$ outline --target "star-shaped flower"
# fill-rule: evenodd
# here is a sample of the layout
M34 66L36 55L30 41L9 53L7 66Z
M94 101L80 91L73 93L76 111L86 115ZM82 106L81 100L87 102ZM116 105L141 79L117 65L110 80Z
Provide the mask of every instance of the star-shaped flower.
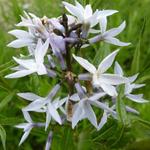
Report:
M19 96L27 100L31 101L31 103L22 110L27 111L42 112L46 113L46 124L45 128L47 129L48 126L51 120L52 117L56 122L58 122L59 124L63 124L62 123L61 119L57 111L58 108L62 109L61 108L61 106L66 102L67 98L67 97L61 100L59 98L54 100L53 99L53 98L56 94L58 91L60 87L60 86L61 85L57 84L46 97L41 97L33 93L18 93L18 97Z
M82 88L77 82L75 85L75 86L77 90L78 94L77 93L71 96L70 99L75 102L79 102L74 105L72 121L72 128L74 128L77 124L80 121L84 119L88 119L91 123L91 124L97 128L97 121L96 116L93 110L91 105L95 106L102 109L106 110L111 113L115 114L115 112L106 105L98 100L100 99L100 98L106 95L107 94L103 92L101 93L96 93L89 97L85 94L83 89Z
M117 85L122 84L128 81L126 78L120 76L115 74L111 74L105 73L111 66L116 56L119 51L118 49L110 54L105 58L103 60L99 65L97 70L96 67L85 59L81 58L82 57L78 57L74 55L73 54L74 59L92 75L92 79L93 85L97 87L101 87L105 92L111 96L117 96L117 93L115 88L114 85Z
M138 84L132 83L137 79L138 75L138 74L133 75L135 76L128 77L129 82L125 84L125 89L124 93L127 98L135 102L140 103L142 103L149 102L143 98L143 94L137 94L139 95L133 94L132 95L133 90L140 88L146 85L144 84ZM114 69L116 74L120 75L121 76L125 75L124 74L122 69L118 62L116 62L115 65L115 69Z
M107 31L106 32L107 26L107 18L105 17L101 17L100 20L100 24L101 34L94 37L90 39L89 38L89 43L95 43L99 41L104 41L104 42L119 46L127 46L131 44L129 43L121 42L120 40L115 37L120 34L124 29L126 25L125 21L118 27L117 28L113 28Z
M7 78L18 78L23 77L30 74L37 72L38 75L42 75L47 74L46 68L44 64L43 65L44 61L44 56L46 55L49 45L49 40L48 38L44 44L42 44L42 42L39 38L37 46L34 52L34 58L30 59L19 59L15 57L12 58L20 65L14 68L11 69L18 71L17 72L4 76Z
M74 16L77 17L78 21L78 22L83 24L82 36L85 38L88 34L89 30L93 27L99 22L98 17L98 16L102 16L104 17L109 16L119 11L113 10L104 10L100 11L96 10L93 14L93 12L92 8L90 4L86 5L85 8L79 3L80 2L75 1L75 6L66 2L63 2L63 3L65 7L68 11L69 12Z
M28 123L22 123L15 126L16 128L20 128L24 129L24 133L20 141L19 145L20 145L26 140L30 133L33 127L41 127L45 126L45 123L34 123L31 118L28 112L24 111L23 112L24 117L27 122Z

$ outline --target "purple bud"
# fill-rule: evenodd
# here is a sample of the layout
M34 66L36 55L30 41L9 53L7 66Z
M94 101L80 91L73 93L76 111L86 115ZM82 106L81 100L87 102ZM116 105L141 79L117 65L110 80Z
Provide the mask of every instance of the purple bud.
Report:
M85 96L85 92L84 90L81 86L80 83L76 83L75 86L75 87L80 98L81 99L85 98L86 94Z
M48 96L48 98L52 99L56 94L60 88L60 85L58 84L56 85L55 85L53 89L51 91Z
M48 76L53 78L57 76L55 71L51 70L52 69L47 69Z
M56 65L55 64L51 55L47 55L49 63L51 67L51 68L55 68Z
M78 42L79 40L76 38L72 38L71 37L63 39L65 40L65 42L73 44Z
M51 145L52 141L53 133L51 130L48 135L48 137L46 143L45 150L50 150Z

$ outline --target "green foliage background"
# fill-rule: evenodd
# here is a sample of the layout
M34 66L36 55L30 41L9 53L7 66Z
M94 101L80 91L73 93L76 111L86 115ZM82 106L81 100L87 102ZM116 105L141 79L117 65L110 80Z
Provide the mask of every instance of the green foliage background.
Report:
M27 104L16 95L17 92L31 91L44 96L51 88L55 83L49 79L33 75L25 78L9 80L3 77L10 72L10 68L14 65L12 58L13 55L18 56L20 53L20 48L18 50L5 46L14 38L7 34L8 31L15 28L14 24L18 23L20 19L19 15L22 15L24 9L41 17L45 15L49 17L58 16L64 11L61 4L61 0L0 0L0 136L2 140L0 144L0 150L5 149L5 137L6 139L6 149L11 150L43 150L47 136L44 130L34 129L27 141L19 148L18 144L23 131L14 128L13 126L24 121L22 115L21 108ZM132 103L127 100L126 102L138 109L141 112L140 117L127 115L131 122L126 125L122 125L122 124L110 119L104 128L98 132L84 120L73 132L69 124L65 127L53 126L54 134L52 145L52 150L150 150L150 104L138 104ZM80 0L82 4L91 3L95 9L114 9L119 10L119 13L109 17L109 27L114 27L119 25L123 20L127 20L127 26L124 32L121 34L119 38L124 41L128 41L132 43L132 45L128 47L122 48L117 59L126 72L126 75L131 75L138 72L140 73L137 83L145 83L146 87L138 91L144 93L146 99L150 100L150 7L150 0ZM115 50L117 47L105 44L94 45L91 49L82 50L82 54L86 57L90 58L97 65L103 57L107 55L110 51ZM26 4L29 4L29 8L25 9ZM25 54L25 49L22 49L21 52ZM68 0L69 2L73 2L73 0ZM94 58L94 54L96 53Z

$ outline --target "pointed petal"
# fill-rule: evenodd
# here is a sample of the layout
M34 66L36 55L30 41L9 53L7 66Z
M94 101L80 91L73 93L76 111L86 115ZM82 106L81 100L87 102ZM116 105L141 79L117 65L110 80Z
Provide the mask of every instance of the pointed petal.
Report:
M129 112L139 115L140 113L136 110L135 109L128 106L126 106L126 110Z
M51 103L49 103L48 106L48 110L54 120L60 124L62 124L61 118L60 117L57 111Z
M97 129L100 130L107 122L107 116L108 118L106 111L104 111L103 115Z
M102 74L99 78L99 82L101 82L107 84L113 85L117 85L129 82L128 78L122 77L118 75L112 74Z
M13 41L7 45L8 47L19 48L31 45L33 42L33 40L29 39L18 39Z
M27 127L28 123L22 123L14 126L17 128L23 129Z
M127 78L129 79L131 83L135 81L137 78L139 74L139 73L136 74L132 76Z
M19 146L26 140L30 133L31 129L30 129L24 133L20 141Z
M32 123L33 122L31 118L31 117L28 112L24 111L22 111L25 119L27 122Z
M90 4L88 5L86 5L84 13L84 17L85 19L91 17L93 13L93 11Z
M81 83L77 83L76 82L75 87L80 98L81 99L86 97L85 91L84 88L79 84Z
M51 99L56 95L60 88L60 84L56 84L51 91L47 97Z
M26 93L17 93L18 96L26 100L33 101L37 99L43 98L33 93L28 92Z
M84 107L84 111L86 112L84 112L86 116L91 123L91 124L97 128L97 119L95 114L92 108L89 103L85 103Z
M114 73L119 75L122 76L124 75L123 71L121 67L117 61L115 63Z
M25 38L29 39L33 37L29 34L29 32L22 30L12 30L8 32L9 34L13 35L17 38L22 39L27 39Z
M50 115L49 110L47 110L46 115L46 120L45 131L46 131L50 123L51 119L51 113Z
M107 106L107 105L99 101L90 101L91 104L102 109L107 111L113 114L116 114L116 112L112 109Z
M92 96L88 98L88 100L93 101L99 100L100 98L106 95L106 93L102 92L101 93L97 93Z
M107 43L108 43L119 46L127 46L131 44L132 43L129 43L121 42L119 39L111 37L106 37L104 41Z
M103 73L108 70L108 67L109 69L112 64L115 58L119 51L119 49L113 52L103 59L101 63L100 63L98 67L98 71L100 74Z
M116 36L121 33L124 29L126 25L126 24L125 20L119 27L111 29L106 32L105 31L105 36L113 37Z
M105 17L101 17L99 20L100 27L101 31L101 33L105 33L105 32L107 28L107 18Z
M32 59L19 59L15 57L12 58L20 65L29 70L34 70L35 72L36 68L36 64L34 60Z
M75 3L78 8L82 11L84 11L84 7L76 0L75 1Z
M80 57L76 56L73 54L74 59L85 69L91 73L94 74L96 72L96 68L93 66L95 65L93 65L85 59L84 59Z
M35 111L43 107L47 102L44 100L38 99L34 101L24 108L22 109L25 111Z
M142 98L144 97L141 96L144 96L140 94L138 95L129 94L125 96L127 97L127 98L135 102L140 103L145 103L150 102L148 101Z
M83 114L82 109L82 107L78 104L77 103L76 108L73 114L72 121L72 126L73 130L82 117L82 112Z
M145 84L134 84L134 89L138 89L145 86Z
M77 17L80 21L83 21L83 14L82 10L79 9L79 8L72 5L68 3L63 1L62 3L63 3L68 12L72 14L72 15Z
M101 10L100 12L99 10L98 19L104 17L108 17L106 16L114 15L112 14L119 12L116 10Z
M5 78L17 78L24 77L30 74L35 73L31 70L20 70L22 71L18 71L16 72L5 76Z
M100 83L101 87L104 91L105 92L109 95L113 97L116 97L118 94L115 87L114 86L102 83Z

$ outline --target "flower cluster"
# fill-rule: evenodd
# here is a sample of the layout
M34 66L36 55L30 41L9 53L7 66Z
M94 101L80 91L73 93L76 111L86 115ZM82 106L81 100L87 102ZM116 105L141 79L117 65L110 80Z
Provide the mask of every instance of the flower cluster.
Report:
M21 145L28 136L33 127L45 127L46 131L50 124L54 121L61 125L65 125L67 121L71 123L73 129L77 126L78 122L84 119L88 119L91 124L98 130L102 128L110 116L117 120L118 116L116 109L117 99L119 92L118 87L124 84L124 97L138 103L143 103L148 102L144 99L142 94L138 95L132 94L133 90L145 86L142 84L138 84L132 83L137 79L138 74L131 77L125 77L121 66L116 62L115 64L114 73L108 73L108 69L112 66L116 56L120 50L118 49L114 51L102 60L98 66L96 67L84 58L78 56L81 48L85 48L94 43L104 42L119 46L128 46L130 43L123 42L116 38L124 29L126 25L125 21L118 27L110 29L107 29L107 18L119 11L113 10L96 10L94 13L90 5L86 5L84 8L79 2L75 1L75 6L63 1L63 5L70 14L64 14L56 18L47 18L46 16L40 18L31 13L24 12L25 17L21 17L21 22L16 25L18 27L26 27L28 31L16 29L8 33L18 38L7 45L10 47L17 48L27 47L28 51L28 56L20 55L20 58L13 57L14 61L19 65L11 69L15 72L5 76L8 78L19 78L27 76L36 72L39 75L45 75L58 81L46 97L42 97L31 92L21 93L17 95L25 100L29 101L29 105L22 109L24 117L27 123L23 123L16 126L18 128L24 128L24 134L20 142ZM45 122L40 122L34 123L30 116L30 112L43 113L46 115ZM68 92L65 97L57 96L58 91L65 86L67 86ZM98 119L92 107L96 107L100 109L104 112L100 120ZM79 68L79 64L85 70L78 74L73 68L75 61ZM50 131L46 145L46 149L48 150L50 146L52 135L52 131ZM137 110L125 105L126 111L138 114ZM99 30L97 28L99 24Z

